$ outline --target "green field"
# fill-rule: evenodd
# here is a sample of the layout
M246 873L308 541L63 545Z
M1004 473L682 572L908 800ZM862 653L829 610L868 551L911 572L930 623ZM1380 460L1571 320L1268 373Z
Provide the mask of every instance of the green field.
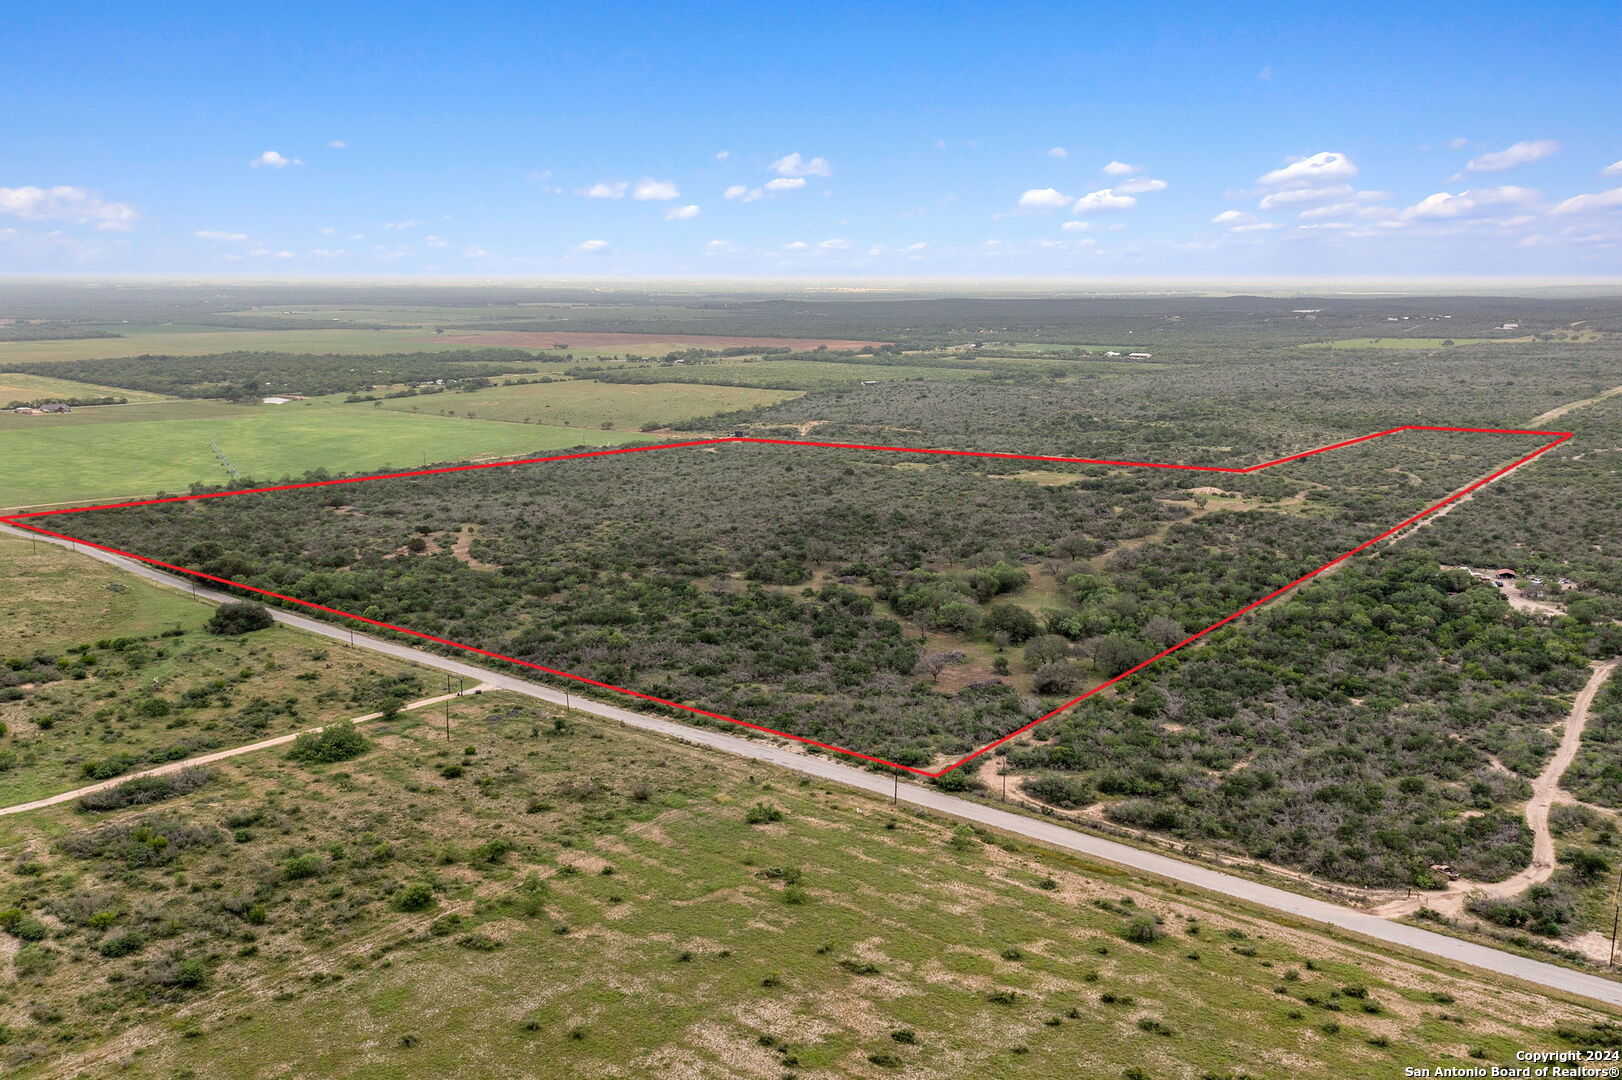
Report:
M645 370L618 365L602 370L616 373L628 371L637 375L638 381L698 383L726 386L811 390L858 385L865 381L893 381L913 379L936 381L966 380L987 375L988 371L980 369L787 360L732 360L683 366L669 365L648 366Z
M0 536L0 659L41 651L50 652L85 640L148 635L175 628L196 629L208 618L210 609L172 590L158 588L109 566L61 550L50 544Z
M394 330L337 329L329 330L258 330L129 326L118 328L123 337L94 339L0 342L0 370L9 365L67 360L117 358L149 354L195 356L242 351L262 351L353 355L464 350L474 346L443 341L420 329Z
M63 398L124 397L130 402L149 402L166 400L163 395L140 391L128 390L36 375L0 372L0 408L12 401L29 401L47 397Z
M384 400L385 409L432 415L473 416L481 420L559 424L577 427L598 427L604 423L621 430L634 430L647 425L662 425L728 411L771 405L800 395L792 391L686 383L608 384L591 381L561 381L485 389L470 393L450 393Z
M243 476L267 482L321 468L337 473L472 459L515 456L577 446L604 446L647 438L637 434L541 425L513 425L404 414L381 409L308 406L226 406L211 402L185 402L142 407L119 407L116 412L148 415L148 422L84 422L56 424L51 418L21 418L0 428L0 458L9 466L0 478L0 508L184 491L193 483L221 483L230 479L209 445L215 441ZM210 414L205 418L172 418L168 412L188 413L194 405Z
M370 752L334 766L304 766L273 750L220 764L199 790L156 807L93 815L64 806L0 821L0 838L31 870L0 881L0 905L53 913L49 941L15 946L18 980L31 1009L12 1009L12 1043L34 1048L13 1075L239 1078L286 1076L519 1078L533 1077L878 1078L1226 1077L1386 1079L1415 1064L1510 1063L1517 1049L1567 1049L1554 1026L1583 1031L1605 1013L1342 939L1194 891L891 806L887 802L497 692L456 702L447 743L438 708L374 727ZM96 846L109 825L177 837L162 848ZM196 974L181 986L167 973L182 963Z

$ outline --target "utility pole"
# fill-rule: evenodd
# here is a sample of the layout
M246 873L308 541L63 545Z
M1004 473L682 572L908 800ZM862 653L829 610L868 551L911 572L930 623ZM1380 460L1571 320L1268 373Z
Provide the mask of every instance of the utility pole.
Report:
M893 773L893 805L898 805L899 777L899 773Z
M1613 918L1613 932L1611 945L1610 958L1608 962L1609 966L1615 965L1619 924L1622 925L1622 869L1619 869L1618 887L1615 902L1616 912Z
M445 732L447 741L451 741L450 707L451 702L448 697L445 701Z
M1005 771L1002 776L1002 801L1007 802L1007 795L1008 775Z

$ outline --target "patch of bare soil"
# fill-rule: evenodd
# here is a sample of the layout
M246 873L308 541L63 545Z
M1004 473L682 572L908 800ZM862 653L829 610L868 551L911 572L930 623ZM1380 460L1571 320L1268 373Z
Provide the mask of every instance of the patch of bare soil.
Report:
M482 562L471 555L471 545L476 538L476 525L464 524L459 531L450 551L456 559L472 569L482 571L496 571L501 568L496 565Z

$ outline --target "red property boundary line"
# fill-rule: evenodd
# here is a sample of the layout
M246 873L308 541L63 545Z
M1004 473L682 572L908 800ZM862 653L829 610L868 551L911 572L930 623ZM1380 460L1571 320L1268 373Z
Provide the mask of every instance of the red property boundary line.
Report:
M1248 613L1573 438L1571 432L1405 425L1245 467L1207 466L976 451L918 448L735 436L594 451L508 461L442 467L375 475L49 510L0 517L0 523L87 546L181 574L235 588L646 701L739 726L932 779L945 775ZM323 605L252 586L26 523L29 519L122 508L359 483L372 480L406 478L660 450L742 443L1042 462L1152 468L1233 474L1247 474L1405 431L1552 437L1548 443L1462 488L1429 507L1165 649L1124 672L937 771L929 771L571 673Z

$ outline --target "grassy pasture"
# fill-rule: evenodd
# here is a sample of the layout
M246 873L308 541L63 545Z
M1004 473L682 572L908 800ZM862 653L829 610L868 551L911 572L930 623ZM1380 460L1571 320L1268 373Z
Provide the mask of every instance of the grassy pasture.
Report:
M879 801L588 719L494 693L454 705L455 739L447 744L434 717L406 715L381 730L377 747L360 760L310 769L273 752L233 760L207 788L164 809L203 828L234 819L253 823L152 871L78 860L36 839L103 824L63 808L5 824L0 835L45 852L35 895L62 887L162 896L173 936L112 960L89 946L136 920L121 913L110 930L68 926L50 943L60 959L48 974L32 976L25 1002L53 1003L61 1017L43 1030L20 1002L6 1012L21 1043L53 1038L21 1076L118 1074L220 1080L285 1075L395 1077L631 1076L1004 1078L1235 1075L1383 1080L1410 1064L1470 1064L1469 1047L1504 1063L1519 1049L1560 1047L1550 1028L1594 1022L1599 1014L1466 975L1392 957L1121 871L900 812ZM184 992L181 1022L171 1001L140 1002L138 976L160 957L208 954L206 984ZM262 906L250 931L211 912L244 889ZM414 882L428 883L426 909L405 914L387 897ZM1128 940L1133 923L1159 926L1159 940ZM746 811L764 803L781 819L750 824ZM302 855L299 877L276 869Z
M800 395L790 391L684 383L608 384L591 381L560 381L485 389L470 393L449 393L385 400L383 408L413 413L461 415L475 414L479 420L540 423L595 428L606 423L619 430L634 430L648 424L660 425L721 412L776 404Z
M156 587L106 565L47 544L0 536L0 659L40 651L51 652L86 640L155 634L171 628L195 629L208 619L211 609L175 592Z
M0 372L0 407L12 401L36 400L44 397L71 398L108 397L122 396L132 403L150 402L168 400L162 395L140 391L101 386L82 382L28 374Z
M59 656L55 681L39 680L26 691L0 694L0 807L87 785L81 766L87 761L128 754L133 771L176 756L203 753L381 709L388 699L427 697L443 690L445 677L388 657L331 643L279 626L238 637L222 637L202 631L214 607L57 546L0 536L0 664L12 658ZM148 716L127 706L154 697L177 707L165 716ZM83 648L96 642L122 638L149 639L136 649ZM293 709L257 710L243 708L256 698L297 702ZM217 686L190 706L180 707L187 690Z
M118 328L123 338L0 342L0 370L11 364L68 360L120 358L147 354L189 356L245 351L354 355L465 350L472 346L447 341L421 329L391 330L340 329L326 330L261 330L130 326Z
M0 479L0 508L186 490L193 482L219 483L230 479L208 444L215 440L243 476L266 482L320 468L336 472L412 467L425 463L514 456L578 446L601 446L646 439L642 435L555 426L483 423L367 408L232 406L187 402L105 410L135 416L147 409L147 422L55 424L48 418L21 418L0 428L0 456L9 466ZM167 412L189 413L192 406L204 406L205 418L168 417Z

